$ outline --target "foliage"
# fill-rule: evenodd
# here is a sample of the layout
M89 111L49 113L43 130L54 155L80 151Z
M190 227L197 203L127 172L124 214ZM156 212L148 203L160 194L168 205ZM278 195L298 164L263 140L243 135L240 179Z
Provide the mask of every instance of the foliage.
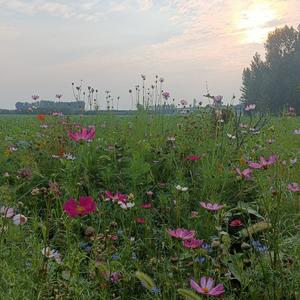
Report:
M300 109L300 91L299 87L300 81L300 26L296 29L286 26L277 29L269 34L268 38L265 44L266 54L265 52L266 59L262 60L260 55L256 52L249 67L245 68L243 72L243 85L241 89L242 93L241 101L246 104L255 103L260 110L267 109L275 113L281 112L284 108L291 107L295 108L299 113Z

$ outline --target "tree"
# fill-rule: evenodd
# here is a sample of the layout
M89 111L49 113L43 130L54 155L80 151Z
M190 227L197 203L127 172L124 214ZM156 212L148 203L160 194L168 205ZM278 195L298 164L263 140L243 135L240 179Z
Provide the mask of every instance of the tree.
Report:
M267 108L275 113L280 112L285 106L289 105L294 107L300 112L300 91L299 87L300 83L300 24L297 30L292 27L286 26L282 28L278 28L269 34L265 46L266 51L265 56L265 61L261 60L259 54L255 54L249 68L245 68L243 72L243 85L241 89L242 93L241 102L246 104L255 103L260 108Z

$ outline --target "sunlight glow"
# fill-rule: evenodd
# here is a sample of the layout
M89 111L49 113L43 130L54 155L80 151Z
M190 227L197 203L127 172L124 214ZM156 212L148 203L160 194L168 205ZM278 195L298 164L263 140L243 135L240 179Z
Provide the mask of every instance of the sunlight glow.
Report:
M269 1L261 1L257 2L246 10L241 11L237 23L238 29L242 31L243 35L242 42L245 43L262 43L266 38L269 31L273 30L274 26L271 25L271 22L278 19L277 13L271 5Z

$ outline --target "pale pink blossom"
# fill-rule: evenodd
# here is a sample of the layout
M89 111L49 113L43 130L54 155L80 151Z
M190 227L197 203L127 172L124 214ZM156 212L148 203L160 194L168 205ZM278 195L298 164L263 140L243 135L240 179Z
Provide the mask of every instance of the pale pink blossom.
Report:
M189 230L181 228L179 228L175 230L169 229L167 229L167 233L171 236L180 239L185 240L189 240L194 239L195 235L196 234L194 230Z
M200 206L205 209L212 211L216 211L221 209L225 206L219 204L213 203L215 204L211 203L200 202Z
M193 289L199 293L204 295L218 297L224 294L225 290L223 284L219 284L215 286L213 285L215 284L214 279L210 277L208 278L204 276L200 279L200 285L193 280L191 278L190 283L190 284Z

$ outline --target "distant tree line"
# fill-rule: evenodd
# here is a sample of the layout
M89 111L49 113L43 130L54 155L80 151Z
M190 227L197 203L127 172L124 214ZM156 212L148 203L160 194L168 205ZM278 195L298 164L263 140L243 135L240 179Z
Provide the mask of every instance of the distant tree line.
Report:
M85 103L84 101L62 102L60 101L58 102L43 100L32 103L24 102L17 102L15 105L17 111L20 112L34 112L46 114L50 114L54 112L61 112L64 114L78 114L84 112L85 108Z
M274 113L279 113L285 108L294 107L299 114L300 110L300 24L297 29L286 26L282 28L278 28L274 31L268 34L268 38L265 44L265 61L261 57L257 52L254 56L250 66L244 69L243 74L243 80L241 102L245 104L255 103L258 109L267 109Z

